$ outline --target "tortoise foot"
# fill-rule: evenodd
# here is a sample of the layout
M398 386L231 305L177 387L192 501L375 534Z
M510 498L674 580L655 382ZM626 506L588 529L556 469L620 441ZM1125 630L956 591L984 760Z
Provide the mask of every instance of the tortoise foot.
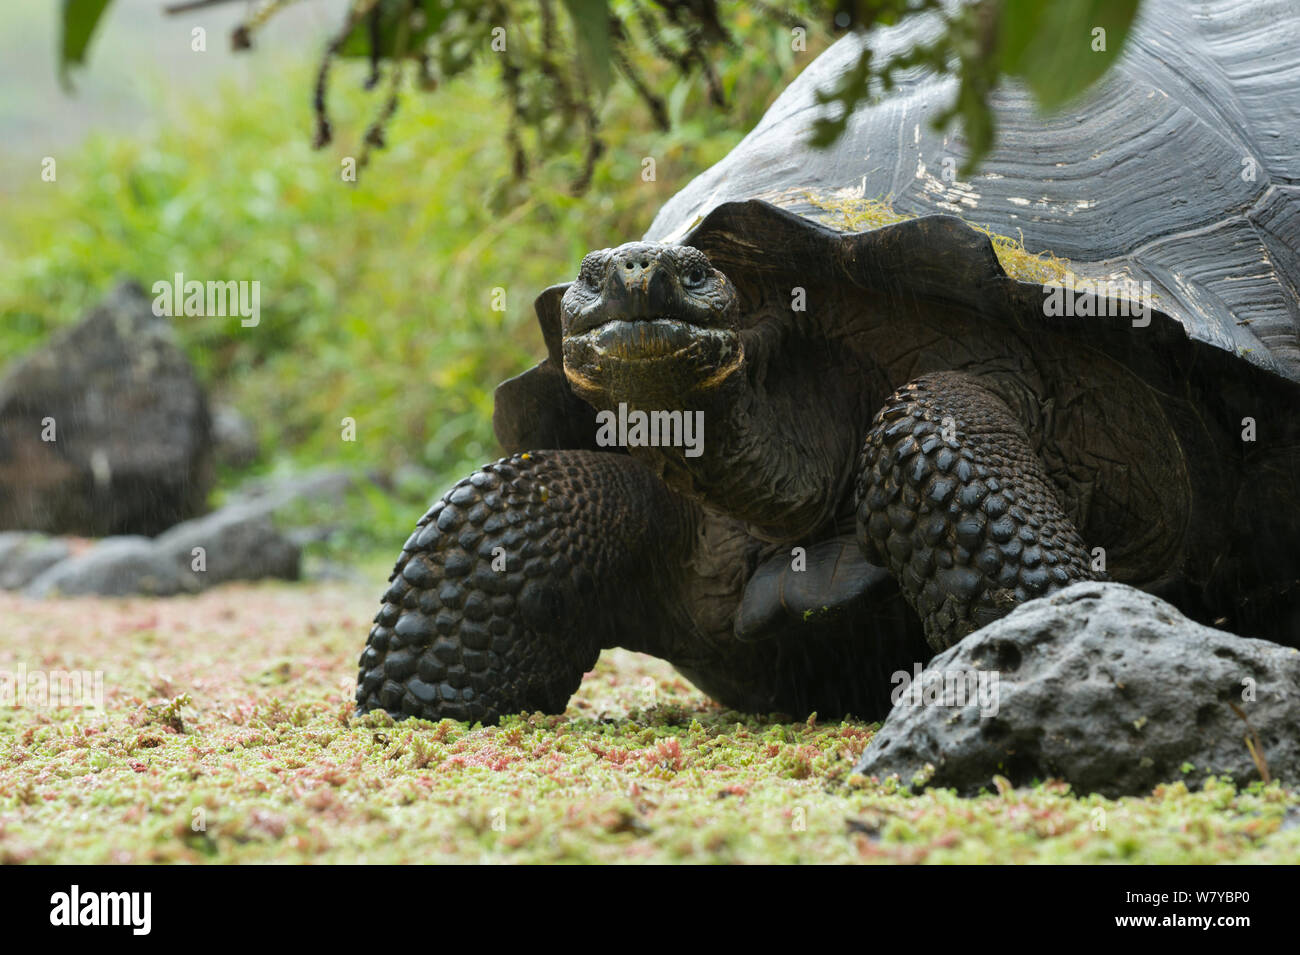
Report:
M859 540L868 559L889 568L924 624L927 641L939 651L1026 601L1078 581L1098 579L1090 567L1089 554L1011 410L973 376L955 371L921 376L895 392L875 418L860 456L857 495Z

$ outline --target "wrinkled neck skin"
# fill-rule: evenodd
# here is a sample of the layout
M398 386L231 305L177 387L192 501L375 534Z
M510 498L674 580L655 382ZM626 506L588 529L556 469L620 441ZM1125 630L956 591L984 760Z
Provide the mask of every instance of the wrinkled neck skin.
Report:
M827 374L825 353L805 354L770 330L752 329L742 333L745 358L739 368L714 388L676 397L623 395L629 409L702 412L703 434L698 456L690 456L683 447L629 447L629 452L658 470L670 488L713 509L746 522L754 536L777 543L810 542L825 534L852 509L852 475L868 419L861 394L844 394L844 376ZM771 360L779 348L780 361Z

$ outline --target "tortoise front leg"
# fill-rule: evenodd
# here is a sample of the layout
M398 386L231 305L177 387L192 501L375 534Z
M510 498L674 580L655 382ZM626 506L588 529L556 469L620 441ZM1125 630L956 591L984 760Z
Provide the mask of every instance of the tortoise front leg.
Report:
M922 621L928 642L939 651L1026 601L1078 581L1095 579L1084 543L1064 510L1022 426L1005 403L971 375L959 371L923 375L895 392L876 416L861 453L856 491L859 539L868 560L889 568Z
M362 655L356 697L360 710L384 709L394 715L494 722L502 715L524 711L560 712L604 647L653 644L656 636L691 624L675 618L674 587L693 541L694 513L642 464L625 455L574 450L528 452L487 465L459 483L428 511L404 546Z

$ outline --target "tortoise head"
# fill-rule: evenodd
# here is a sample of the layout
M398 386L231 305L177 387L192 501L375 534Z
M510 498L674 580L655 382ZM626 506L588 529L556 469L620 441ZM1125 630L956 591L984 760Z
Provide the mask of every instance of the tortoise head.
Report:
M738 297L734 286L699 250L686 246L635 242L585 255L577 278L569 287L560 305L564 372L574 392L598 407L625 401L637 407L680 407L706 397L742 365L743 353L737 325Z

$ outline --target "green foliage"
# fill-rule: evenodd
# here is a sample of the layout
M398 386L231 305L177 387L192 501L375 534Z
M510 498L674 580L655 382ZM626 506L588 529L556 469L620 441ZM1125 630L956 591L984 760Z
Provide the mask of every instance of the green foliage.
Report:
M852 68L829 88L819 91L819 102L838 106L831 115L820 118L814 126L813 144L827 147L843 133L849 116L859 104L894 89L899 75L918 66L958 78L956 100L932 119L933 127L942 131L960 118L968 152L962 173L971 174L995 142L995 123L988 97L1005 77L1022 81L1043 109L1056 109L1093 86L1118 58L1141 0L998 0L977 0L952 6L940 0L857 0L853 17L861 27L893 24L910 17L930 16L939 22L925 41L887 58L877 58L871 49L864 49Z
M563 0L574 24L579 48L585 65L597 89L606 89L611 81L609 11L605 0Z
M510 113L503 128L515 177L525 177L537 162L581 143L584 161L568 188L579 194L591 185L595 162L606 148L600 108L612 88L634 95L624 108L634 108L638 98L658 127L667 127L663 96L681 80L703 75L714 106L726 105L721 76L741 64L781 61L792 47L790 24L803 24L802 15L823 5L817 0L798 0L783 11L751 0L722 4L669 0L354 0L320 61L314 83L315 147L333 142L331 71L336 59L364 57L371 63L366 89L384 88L364 136L357 167L367 166L371 149L386 146L388 128L407 89L433 90L477 67L495 71ZM234 50L251 50L260 30L293 0L269 0L249 12L230 37ZM107 6L107 0L96 7L74 4L64 9L64 30L87 38ZM171 11L188 14L191 3ZM61 69L71 61L63 55Z
M90 39L110 0L63 0L62 8L59 59L60 76L66 87L71 66L84 64Z
M414 463L433 473L421 502L411 498L396 515L367 497L346 515L358 530L344 537L349 547L379 546L390 557L430 498L499 452L490 425L495 384L533 364L544 352L530 303L543 288L571 278L583 253L640 236L662 202L734 145L796 68L794 54L773 59L768 36L756 36L743 57L718 76L741 118L733 124L706 106L695 81L678 78L668 92L671 132L647 131L629 90L611 92L608 127L627 148L607 152L595 169L595 189L581 200L564 191L583 161L579 146L559 153L528 182L497 176L508 155L500 133L509 119L490 72L481 68L431 94L427 109L399 113L386 163L359 183L343 182L339 161L309 149L300 93L311 77L305 68L256 90L229 83L202 104L187 102L160 113L156 136L96 139L60 157L58 183L20 182L5 200L6 229L0 231L0 356L16 357L97 302L117 278L134 277L147 288L180 272L189 280L255 280L261 283L261 324L245 329L237 318L177 317L172 323L217 399L233 403L256 424L265 468L350 464L383 472ZM345 118L364 114L364 63L339 66L339 109ZM643 182L641 160L655 158L659 181ZM356 442L341 440L342 418L356 419ZM497 288L504 290L505 311L492 310ZM339 151L355 156L357 142L342 142Z
M317 147L330 142L333 128L328 118L328 74L334 56L366 56L371 62L370 86L379 85L382 63L389 66L390 82L366 135L367 146L383 147L388 123L397 108L408 59L418 63L420 86L429 89L479 64L492 61L511 111L505 130L515 174L522 177L532 164L522 130L529 130L538 154L549 157L579 139L585 144L585 163L570 185L579 193L590 186L594 162L607 145L599 132L598 105L612 82L633 93L657 125L666 126L663 89L679 79L702 74L715 107L728 106L718 76L751 56L755 22L777 29L768 56L792 45L793 29L864 30L919 17L935 19L938 28L923 42L887 58L876 58L868 48L838 82L818 92L821 103L839 107L816 122L811 142L822 147L838 139L855 107L892 88L901 72L921 66L959 78L956 99L933 119L941 130L961 119L968 150L964 173L971 173L993 145L996 130L988 98L1004 77L1021 79L1044 108L1056 108L1091 87L1118 57L1141 0L963 0L800 0L779 7L754 0L703 3L687 0L561 0L567 16L557 20L555 0L356 0L320 65L316 85ZM107 0L66 0L61 69L80 57ZM251 47L253 33L288 2L269 0L235 30L235 47ZM80 38L70 53L67 37Z
M914 796L893 776L876 781L850 772L876 730L872 724L740 714L711 703L663 661L622 650L605 651L562 715L512 714L493 727L411 719L398 724L382 711L356 718L349 681L375 605L375 585L230 585L181 601L158 601L144 616L137 601L55 602L39 618L12 603L0 622L17 659L40 659L52 647L78 667L114 675L102 708L0 706L0 863L660 863L1071 863L1286 864L1300 859L1300 795L1276 783L1237 787L1212 775L1201 784L1165 783L1142 797L1115 799L1075 794L1057 780L1014 789L1001 778L974 799L936 788Z
M358 5L358 9L363 11L369 6L369 14L350 16L338 43L338 54L342 56L370 58L378 54L386 58L413 57L442 29L450 15L457 11L451 6L440 3L413 3L409 0L379 0L375 3ZM413 22L411 16L412 9L419 9L420 16Z
M1054 109L1080 95L1101 77L1118 57L1138 9L1139 0L1075 0L1047 5L1034 0L1006 0L1000 23L999 46L1003 70L1008 74L1022 79L1043 108Z

